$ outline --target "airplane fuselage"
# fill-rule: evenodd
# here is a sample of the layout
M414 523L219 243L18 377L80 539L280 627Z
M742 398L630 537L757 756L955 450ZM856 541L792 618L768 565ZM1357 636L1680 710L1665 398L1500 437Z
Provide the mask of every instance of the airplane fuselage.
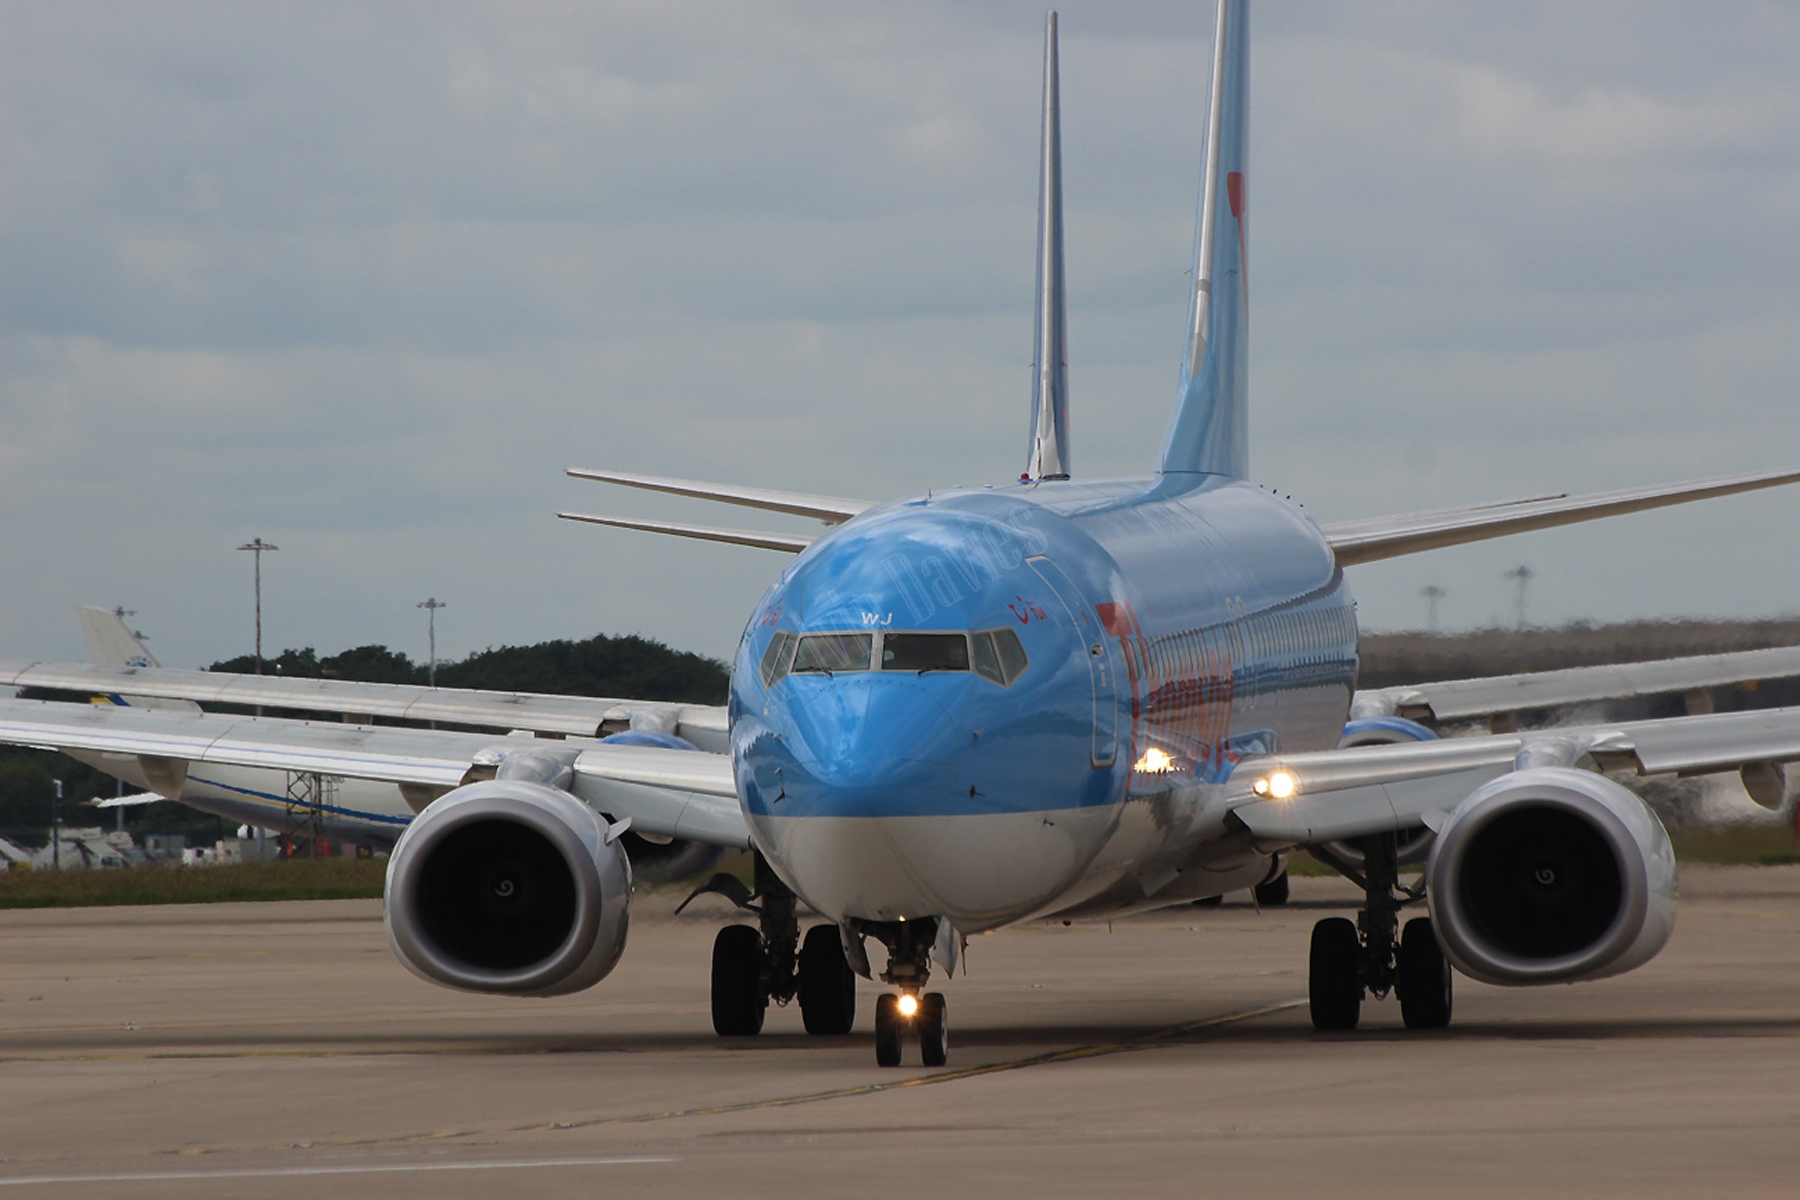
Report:
M882 505L823 537L792 563L763 598L738 647L730 703L732 752L741 800L756 844L787 883L824 915L875 921L944 917L965 934L1048 912L1109 911L1254 885L1270 872L1270 859L1227 830L1216 787L1244 755L1335 747L1347 716L1358 663L1354 600L1318 528L1297 506L1257 487L1211 475L1029 484L927 495Z

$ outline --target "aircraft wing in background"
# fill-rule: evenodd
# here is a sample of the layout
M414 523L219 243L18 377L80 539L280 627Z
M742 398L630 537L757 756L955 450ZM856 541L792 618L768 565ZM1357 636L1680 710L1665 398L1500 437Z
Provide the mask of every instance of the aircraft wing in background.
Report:
M1352 703L1352 719L1394 715L1415 720L1451 721L1493 717L1522 711L1604 700L1687 692L1701 689L1800 676L1800 646L1756 650L1391 687L1358 691ZM1690 712L1708 711L1703 704L1690 704Z
M436 730L407 729L21 700L0 700L0 742L138 760L159 790L177 799L191 763L218 764L392 782L422 798L434 798L462 784L492 777L514 754L552 755L565 760L574 794L643 834L740 847L748 845L748 831L738 802L730 761L722 755L657 747L493 736Z
M0 686L33 687L128 698L141 696L253 707L257 706L478 726L595 738L630 729L676 734L704 750L721 753L726 749L726 716L724 707L661 702L253 675L163 668L15 661L0 661Z

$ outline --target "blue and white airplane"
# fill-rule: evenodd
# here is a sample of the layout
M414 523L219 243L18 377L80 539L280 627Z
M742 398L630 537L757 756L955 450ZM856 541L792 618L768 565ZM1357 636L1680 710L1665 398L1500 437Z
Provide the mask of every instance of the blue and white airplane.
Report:
M570 514L573 519L794 552L750 618L736 652L723 746L605 743L589 709L548 741L110 707L0 702L0 738L136 760L170 778L173 764L223 763L387 781L428 799L393 850L386 888L392 948L416 974L450 987L518 995L562 994L598 983L624 950L631 877L622 832L753 848L755 884L709 883L759 916L721 931L714 949L711 1014L721 1036L759 1033L768 1004L797 998L809 1032L846 1034L854 1023L856 974L888 984L874 1011L877 1062L892 1067L915 1040L926 1066L947 1061L946 1000L928 981L954 974L966 937L1025 919L1107 917L1272 882L1300 846L1337 865L1365 891L1360 917L1321 920L1311 943L1311 1016L1320 1029L1353 1028L1365 997L1397 994L1408 1026L1440 1027L1451 1019L1453 968L1490 983L1528 985L1595 979L1640 965L1662 949L1675 919L1675 861L1661 824L1609 771L1739 771L1754 796L1780 798L1783 763L1800 759L1800 710L1712 715L1439 741L1397 701L1355 697L1358 630L1345 567L1378 559L1800 480L1794 469L1576 498L1563 496L1330 525L1248 482L1248 3L1220 0L1192 286L1175 411L1152 475L1115 481L1072 478L1068 432L1055 15L1049 19L1045 60L1036 352L1027 469L1016 482L879 503L604 471L571 470L580 477L821 519L833 527L816 537ZM434 718L532 729L530 722L476 719L523 712L529 704L436 692ZM337 684L322 708L365 713L412 701L373 685ZM671 735L721 727L713 719L596 700ZM177 673L141 670L118 692L193 696ZM1397 866L1424 854L1424 884L1403 888ZM1562 681L1533 694L1540 703L1575 695ZM801 938L799 901L825 918ZM33 683L73 678L33 663ZM1422 901L1430 914L1400 923L1401 909Z

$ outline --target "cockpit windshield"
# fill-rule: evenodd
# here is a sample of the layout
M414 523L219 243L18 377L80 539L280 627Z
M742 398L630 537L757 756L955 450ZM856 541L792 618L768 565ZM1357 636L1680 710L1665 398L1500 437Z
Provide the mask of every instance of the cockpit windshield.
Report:
M960 633L889 633L884 633L882 645L882 670L941 671L965 672L969 670L970 661L967 635Z
M883 671L922 674L929 672L973 673L1002 687L1010 687L1030 664L1018 635L1010 627L966 633L894 631L799 634L782 631L775 633L760 665L765 685L771 687L787 674Z
M865 633L831 633L802 635L790 672L794 673L819 672L830 674L871 670L873 635Z

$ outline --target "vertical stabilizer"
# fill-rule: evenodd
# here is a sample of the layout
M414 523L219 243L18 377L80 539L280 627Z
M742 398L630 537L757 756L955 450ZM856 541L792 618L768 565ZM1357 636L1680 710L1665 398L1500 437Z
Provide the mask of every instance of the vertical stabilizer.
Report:
M76 611L81 623L91 662L98 665L140 668L155 668L161 665L124 622L124 610L109 610L95 607L77 606ZM125 706L195 712L201 707L193 701L126 694L108 694L94 697L95 702Z
M80 620L90 660L94 664L112 666L155 667L160 665L138 638L125 624L121 613L96 607L79 606L76 610Z
M1249 47L1248 0L1218 0L1209 117L1200 199L1187 338L1176 409L1163 449L1161 471L1166 474L1214 474L1244 479L1248 471L1247 364L1248 332L1246 200Z
M1059 103L1057 13L1047 15L1044 67L1032 407L1032 435L1026 474L1033 479L1067 479L1069 474L1067 363Z

